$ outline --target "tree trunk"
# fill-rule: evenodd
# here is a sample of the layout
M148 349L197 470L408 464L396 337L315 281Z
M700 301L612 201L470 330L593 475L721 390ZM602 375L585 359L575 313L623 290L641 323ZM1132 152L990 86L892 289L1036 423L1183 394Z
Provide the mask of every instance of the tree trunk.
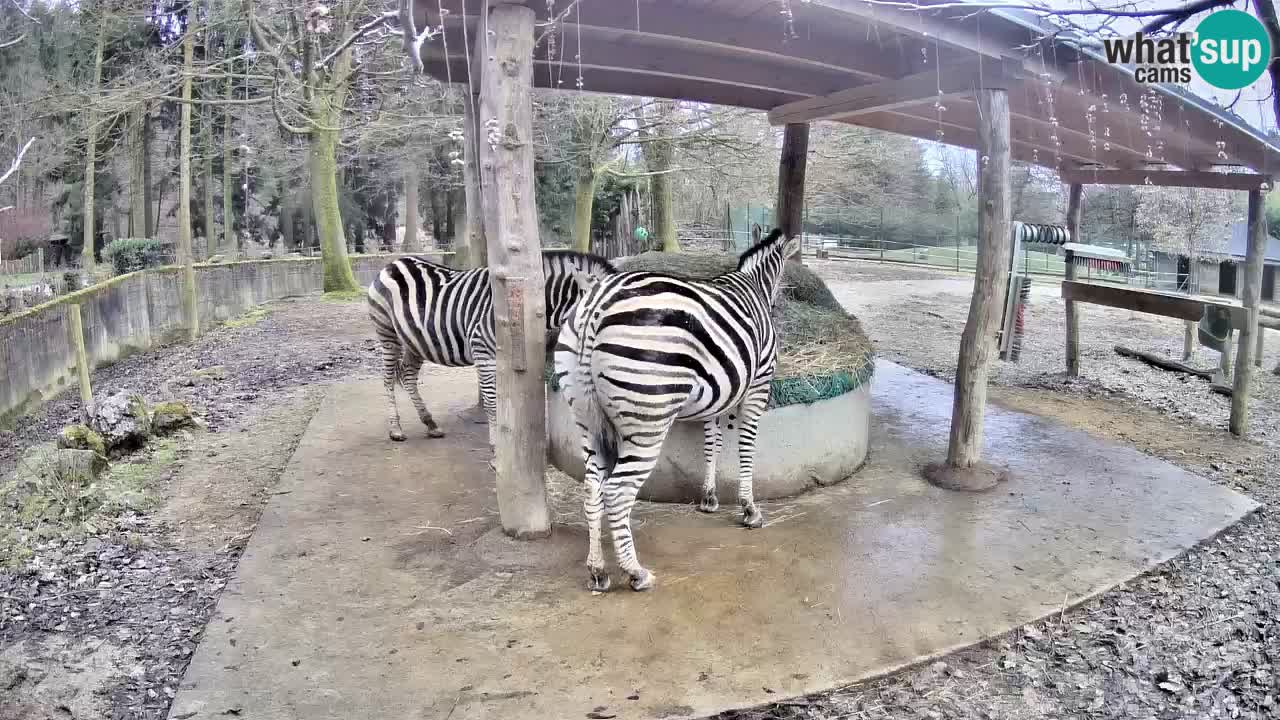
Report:
M183 42L183 61L182 102L180 112L180 133L178 232L177 255L183 269L182 298L190 340L195 340L199 331L197 297L193 264L191 211L191 164L192 84L194 32L191 28L195 14L193 5L188 5L187 12L188 29Z
M94 269L95 261L96 214L95 201L96 150L99 118L97 109L98 95L100 88L107 23L107 17L99 17L98 21L90 99L87 114L87 139L85 149L85 171L83 183L83 243L81 264L83 269L90 272Z
M481 95L480 117L501 131L500 141L480 143L485 226L489 231L496 342L497 414L494 429L497 475L497 494L501 524L507 534L519 538L545 537L551 530L544 475L546 455L544 362L545 358L544 280L535 199L531 96L535 12L528 7L500 4L490 10Z
M338 127L337 113L323 117L311 134L310 163L312 208L315 225L319 233L324 269L324 292L354 291L359 290L347 257L346 243L340 211L336 175L336 151L338 139L336 129L323 129ZM322 91L317 89L317 96Z
M444 212L442 200L442 193L438 187L432 187L428 190L432 216L431 221L433 244L436 247L441 247L444 236Z
M456 226L456 212L457 196L455 188L449 186L445 192L445 235L450 245L456 244L456 236L455 232Z
M1000 319L1000 309L1006 294L1012 249L1010 221L1010 116L1007 89L980 89L978 93L978 108L979 244L973 294L966 326L962 336L957 366L948 452L943 475L929 476L934 483L955 489L979 490L992 488L999 478L998 473L978 470L983 441L983 429L989 364Z
M130 155L129 214L129 236L135 238L146 237L148 207L146 201L145 177L144 173L146 145L144 141L145 129L145 110L141 106L130 113L128 145Z
M280 220L280 226L284 252L291 252L297 249L298 242L295 234L294 217L295 209L293 204L291 191L284 188L282 181L281 185Z
M463 255L461 266L475 268L487 266L487 244L481 195L481 181L479 165L479 147L477 139L479 135L478 112L479 99L475 95L464 99L463 133L464 137L464 200L466 208L466 242L455 246L455 251ZM477 43L474 66L479 67L483 65L485 43Z
M650 178L652 217L651 237L660 242L662 251L667 252L680 252L674 213L672 183L670 172L673 164L674 148L670 135L670 131L665 122L660 122L654 132L654 139L643 146L649 173L654 173ZM658 114L660 118L670 117L671 109L671 102L663 101L658 104Z
M142 150L143 196L145 209L144 214L144 228L145 237L153 239L156 235L156 229L159 223L159 217L160 209L158 200L154 205L155 209L154 216L151 210L153 206L152 199L153 194L151 144L151 129L149 112L144 109L142 128Z
M203 194L205 249L204 257L220 252L222 244L218 237L216 228L215 217L213 158L214 146L212 128L212 117L210 106L205 105L203 113L203 135L205 139L203 146Z
M591 251L591 234L593 207L596 184L596 175L588 160L578 170L576 180L573 240L573 246L575 250L586 253Z
M419 240L419 230L418 193L419 189L418 168L415 160L411 159L404 172L406 212L404 240L403 241L402 250L407 253L418 253L422 251Z
M229 251L236 247L231 240L236 237L233 203L234 195L234 150L232 136L230 106L226 106L223 119L222 146L223 161L221 182L222 190L222 240L221 247L223 251ZM226 101L233 99L233 75L229 72L226 77L224 93Z

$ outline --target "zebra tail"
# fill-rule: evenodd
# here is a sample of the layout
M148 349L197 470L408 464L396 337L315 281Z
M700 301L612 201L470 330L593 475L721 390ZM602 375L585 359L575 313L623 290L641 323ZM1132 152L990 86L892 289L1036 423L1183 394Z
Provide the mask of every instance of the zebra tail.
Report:
M618 440L616 428L604 412L598 399L592 369L592 357L594 350L594 330L589 319L590 313L582 312L583 323L577 328L579 348L573 383L575 412L579 423L585 426L585 430L594 440L594 446L601 451L601 465L611 471L618 459Z

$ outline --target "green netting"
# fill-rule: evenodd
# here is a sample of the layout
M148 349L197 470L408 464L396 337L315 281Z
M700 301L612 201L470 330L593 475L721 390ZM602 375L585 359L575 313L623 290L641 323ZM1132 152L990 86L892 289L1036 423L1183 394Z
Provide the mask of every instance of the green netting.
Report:
M777 373L771 387L770 408L810 403L848 393L869 382L874 372L874 351L858 320L843 310L822 279L806 267L790 263L784 273L782 294L774 313L781 340ZM713 277L736 268L737 257L732 255L688 253L645 253L619 262L620 270L662 272L693 278ZM552 347L549 343L546 378L550 388L556 391L560 389L553 377Z

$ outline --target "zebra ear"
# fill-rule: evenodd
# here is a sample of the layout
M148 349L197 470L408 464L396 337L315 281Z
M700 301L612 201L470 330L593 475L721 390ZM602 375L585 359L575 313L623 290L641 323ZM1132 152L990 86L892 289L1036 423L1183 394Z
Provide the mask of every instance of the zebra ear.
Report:
M783 260L789 260L799 255L801 247L800 237L792 236L787 239L783 252Z
M751 231L751 235L752 245L757 244L761 241L762 229L758 223L753 223Z

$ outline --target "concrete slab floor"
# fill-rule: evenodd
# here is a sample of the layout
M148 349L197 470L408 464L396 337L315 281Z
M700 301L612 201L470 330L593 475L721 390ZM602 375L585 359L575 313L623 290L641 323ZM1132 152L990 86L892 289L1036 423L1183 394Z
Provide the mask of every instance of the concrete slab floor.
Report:
M471 371L447 371L425 378L424 397L451 437L431 442L419 427L404 444L386 440L381 383L367 380L334 387L314 418L244 554L236 580L228 586L172 706L171 718L239 717L243 720L557 718L670 718L696 716L832 688L953 650L1044 616L1132 577L1224 528L1256 506L1251 500L1167 464L1034 416L988 408L986 456L1010 465L1014 479L992 493L977 495L941 491L920 480L918 466L943 456L952 386L881 360L875 377L871 460L843 485L763 505L769 525L761 530L743 530L729 510L707 517L686 506L643 505L636 514L639 557L659 578L652 593L632 593L615 575L614 591L595 597L585 590L585 541L576 486L560 480L552 486L559 524L550 540L526 543L508 540L500 532L483 428L458 417L476 401Z

